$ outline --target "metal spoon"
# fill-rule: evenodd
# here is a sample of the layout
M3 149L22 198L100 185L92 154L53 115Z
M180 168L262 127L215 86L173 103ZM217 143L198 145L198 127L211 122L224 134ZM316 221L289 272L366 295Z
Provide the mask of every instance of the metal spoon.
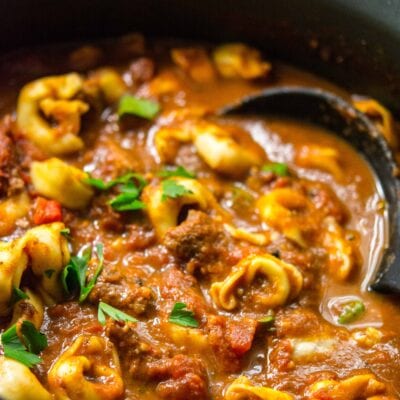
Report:
M384 138L371 121L347 102L334 94L318 89L302 87L281 87L266 90L258 94L243 98L237 103L226 107L219 111L219 115L279 115L307 121L322 126L348 142L365 157L374 171L381 186L387 207L389 230L389 238L387 246L384 250L378 272L370 286L373 290L385 293L400 293L400 181L396 175L397 169L393 154Z

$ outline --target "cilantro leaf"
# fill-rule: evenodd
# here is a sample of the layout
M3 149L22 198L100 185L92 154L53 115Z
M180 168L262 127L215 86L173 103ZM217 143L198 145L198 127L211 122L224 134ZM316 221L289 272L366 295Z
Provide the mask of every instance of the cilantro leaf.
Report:
M358 300L355 300L350 302L346 304L339 316L337 321L341 324L346 324L351 323L358 319L365 311L365 306L362 301Z
M262 166L261 171L266 172L270 172L278 176L288 176L289 172L287 164L283 163L274 162L272 163L266 164Z
M128 182L134 178L138 183L140 188L145 187L146 183L145 179L139 174L133 172L129 172L121 176L106 182L99 178L90 177L83 180L86 183L92 186L101 191L106 191L118 184L124 184Z
M29 299L29 296L22 290L17 287L13 287L12 293L10 301L10 306L12 306L20 300Z
M191 178L192 179L196 177L194 173L189 171L182 166L178 166L174 169L163 169L165 170L159 172L158 175L161 177L168 178L176 176L181 177Z
M166 199L169 198L175 198L180 197L187 194L192 194L193 192L189 190L182 185L181 185L174 180L170 179L168 179L162 182L162 201L168 200Z
M100 324L104 325L106 322L106 315L117 321L132 322L137 322L137 319L111 306L106 303L102 302L100 302L98 306L98 319L100 323Z
M185 303L177 302L174 306L170 314L169 318L169 322L178 325L186 327L198 328L199 324L196 319L193 311L187 309L187 305Z
M119 117L128 114L138 116L147 119L151 120L157 115L160 110L160 105L156 102L151 100L138 98L138 97L130 95L124 95L120 100L118 108L118 113Z
M92 256L92 247L88 248L83 252L81 256L72 256L70 262L65 267L61 276L63 287L68 294L79 293L79 301L82 302L87 298L94 286L103 268L104 259L103 254L103 244L96 244L96 251L99 263L93 276L86 285L88 264Z
M110 200L109 204L117 211L128 211L139 210L145 208L145 204L138 199L140 195L141 191L141 187L136 186L136 184L132 182L129 182L120 188L121 194Z
M13 325L1 335L1 342L3 347L4 355L9 358L13 359L25 365L29 368L31 368L42 361L40 357L33 353L27 350L27 348L31 349L38 353L46 347L47 347L47 340L44 335L37 331L31 322L27 321L23 321L21 328L21 333L26 344L23 343L17 333L17 324Z

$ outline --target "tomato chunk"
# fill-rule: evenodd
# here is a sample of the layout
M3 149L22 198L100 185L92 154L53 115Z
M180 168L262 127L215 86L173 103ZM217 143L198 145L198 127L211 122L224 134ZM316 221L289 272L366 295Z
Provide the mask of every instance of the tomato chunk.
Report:
M52 200L48 200L42 197L38 197L35 202L33 216L33 222L37 225L49 223L62 221L62 212L61 205L59 202Z

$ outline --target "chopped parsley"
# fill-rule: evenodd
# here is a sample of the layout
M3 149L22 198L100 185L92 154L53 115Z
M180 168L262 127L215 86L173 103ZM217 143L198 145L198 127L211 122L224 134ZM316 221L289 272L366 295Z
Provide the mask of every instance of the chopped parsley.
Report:
M65 228L60 230L60 234L68 238L70 235L70 230L69 228Z
M176 177L174 176L183 177L194 179L196 176L194 173L189 171L182 166L177 166L177 167L173 169L167 168L162 171L160 171L158 175L161 177L165 178Z
M11 307L12 306L18 302L18 301L26 299L29 299L29 296L22 290L17 287L14 287L12 291L10 302Z
M174 180L170 179L168 179L162 182L162 201L168 200L166 199L169 198L177 198L183 196L187 194L192 194L192 191L189 190L182 185L181 185Z
M119 211L133 211L145 208L145 204L139 199L141 193L144 187L147 183L145 179L139 174L133 172L129 172L115 179L106 182L101 179L89 177L83 181L99 190L104 191L110 190L112 188L117 185L121 185L119 188L120 194L110 200L109 203L114 210Z
M3 347L4 355L9 358L13 359L25 365L29 368L31 368L43 360L36 354L38 354L47 347L47 341L46 336L36 329L34 325L29 321L23 321L20 327L20 333L22 337L21 339L17 333L17 324L13 325L1 335L1 342Z
M348 324L353 322L359 318L365 311L365 306L363 302L359 300L355 300L350 302L345 305L338 318L338 322L341 324Z
M79 302L84 302L93 288L103 268L104 259L103 254L103 244L96 244L96 250L98 261L98 265L92 278L86 283L88 264L92 256L92 247L88 248L83 252L81 256L73 256L64 269L62 275L62 283L65 290L68 294L79 293Z
M106 315L117 321L132 322L137 322L137 319L111 306L106 303L102 302L100 302L98 306L98 320L100 324L105 325L106 321Z
M177 302L174 306L170 314L169 318L169 322L178 325L185 327L198 328L199 324L196 319L193 311L187 309L187 305L185 303Z
M159 113L160 109L160 105L156 102L151 100L139 98L135 96L129 95L124 95L120 100L118 107L118 113L119 117L127 114L132 115L138 116L143 118L151 120Z
M262 166L261 171L266 172L270 172L276 175L281 177L290 175L289 174L289 170L287 164L283 163L274 162L272 163L266 164Z

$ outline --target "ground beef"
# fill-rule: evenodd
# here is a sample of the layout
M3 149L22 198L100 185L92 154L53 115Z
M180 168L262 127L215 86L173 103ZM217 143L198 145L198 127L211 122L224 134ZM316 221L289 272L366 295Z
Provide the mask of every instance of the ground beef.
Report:
M189 397L193 400L202 400L209 399L207 377L206 372L206 368L202 360L196 357L191 357L179 354L171 358L159 360L152 362L147 365L148 371L148 376L156 380L160 381L156 387L156 391L159 396L164 399L175 400L187 400Z
M183 266L187 272L192 273L199 271L204 274L209 273L217 273L222 270L224 261L228 256L230 249L230 243L226 233L224 231L222 225L215 222L207 215L200 211L190 210L186 219L182 224L168 231L164 239L164 244L176 258L179 264Z
M19 169L19 163L17 153L16 145L11 132L12 121L10 116L6 116L0 123L0 198L13 195L25 186L20 176Z
M89 295L89 299L91 302L97 304L100 300L114 307L131 313L134 315L139 315L148 310L153 299L153 295L152 291L149 287L143 286L141 279L129 276L128 274L122 274L117 268L109 267L100 275L95 286Z

